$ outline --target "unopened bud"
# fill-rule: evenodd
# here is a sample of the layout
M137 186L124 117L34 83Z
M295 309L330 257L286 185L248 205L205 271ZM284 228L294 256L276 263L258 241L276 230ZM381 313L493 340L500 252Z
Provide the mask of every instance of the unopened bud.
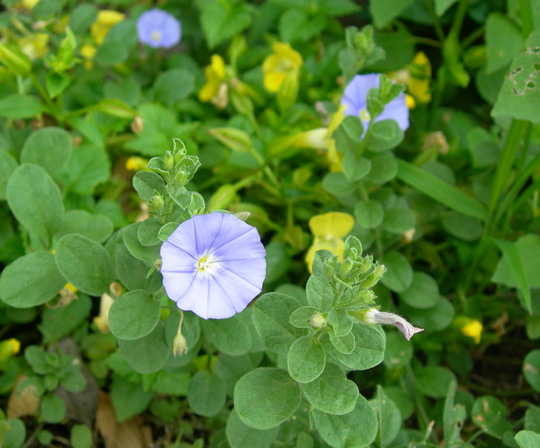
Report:
M188 352L187 342L185 338L181 332L184 315L182 310L180 310L180 315L181 315L177 333L174 339L173 344L173 352L174 356L182 355Z
M310 323L311 327L315 329L319 329L324 327L328 324L327 323L326 319L320 313L316 313L312 315L310 319Z
M141 116L136 116L132 122L130 126L133 133L138 134L142 132L144 128L144 122Z
M343 277L347 277L348 275L351 271L353 267L353 262L350 258L346 258L341 264L340 269L340 275Z
M365 322L369 324L374 324L378 323L386 325L390 325L394 326L399 329L405 338L409 341L416 334L425 330L415 327L402 317L398 315L392 313L384 312L380 312L374 308L370 308L365 315Z
M184 144L183 141L177 138L173 138L173 148L174 164L175 164L181 161L187 154L187 152Z
M155 196L153 196L150 202L153 209L153 210L157 211L162 209L164 205L164 200L161 194L160 194L156 192Z
M167 171L171 171L173 168L175 164L174 158L172 153L170 152L172 151L167 151L163 159L163 163L164 167Z
M0 342L0 365L4 363L19 352L20 348L20 342L16 339L13 338Z
M186 167L182 167L176 174L173 181L175 185L179 186L183 186L187 183L189 178L189 174L185 168Z
M243 152L249 152L252 146L251 140L248 134L238 129L234 128L225 128L214 128L209 130L208 133L214 137L229 148L234 151Z

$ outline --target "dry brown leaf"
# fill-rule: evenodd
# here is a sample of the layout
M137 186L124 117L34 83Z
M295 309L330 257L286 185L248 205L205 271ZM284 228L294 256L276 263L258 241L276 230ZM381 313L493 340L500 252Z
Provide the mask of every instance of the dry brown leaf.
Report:
M28 378L24 375L19 375L9 398L7 410L7 419L15 419L24 416L33 415L39 409L40 399L34 385L28 385L19 391L19 386L21 382Z
M147 448L152 446L152 441L151 428L148 426L143 426L137 422L137 417L134 417L124 422L118 424L114 411L110 397L106 394L100 391L98 405L96 415L96 427L103 437L106 448Z

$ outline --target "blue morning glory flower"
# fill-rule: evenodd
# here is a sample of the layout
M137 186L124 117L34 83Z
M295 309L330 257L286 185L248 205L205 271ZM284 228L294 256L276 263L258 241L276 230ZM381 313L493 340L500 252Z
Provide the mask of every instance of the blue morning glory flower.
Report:
M171 47L179 42L181 37L181 29L180 22L172 15L165 11L156 8L147 11L142 14L137 21L137 25L139 41L148 45L154 48L167 48Z
M213 212L205 215L196 215L178 226L161 248L163 284L169 298L177 303L178 308L191 311L205 319L221 319L228 318L244 310L254 297L260 293L266 273L265 249L256 228L249 225L235 216L218 212Z
M359 116L366 131L370 121L370 116L367 109L367 99L368 91L373 88L378 88L380 82L378 74L365 74L363 75L356 75L349 83L346 87L341 101L341 105L345 106L345 115L352 115ZM387 119L392 119L396 121L401 129L404 131L409 128L409 110L406 103L405 95L403 92L387 105L381 115L375 118L375 122Z

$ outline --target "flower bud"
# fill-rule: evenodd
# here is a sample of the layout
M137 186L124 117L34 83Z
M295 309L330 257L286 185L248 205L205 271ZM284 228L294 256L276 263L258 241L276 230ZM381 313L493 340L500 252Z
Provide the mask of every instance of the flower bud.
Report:
M312 328L317 329L319 329L327 326L327 322L323 315L319 313L315 313L310 317L310 321L309 321Z
M150 202L151 206L152 206L153 210L157 211L162 209L164 205L164 201L163 196L156 191Z
M365 314L364 319L367 324L374 324L378 323L386 325L392 325L399 329L405 338L409 341L416 334L425 330L415 327L402 317L393 313L381 312L374 308L370 308Z
M251 140L247 133L238 129L234 128L213 128L208 131L210 134L233 151L245 152L250 151L251 147Z
M144 128L144 121L142 117L140 116L136 116L130 126L133 133L138 134L142 132Z
M101 100L97 105L97 110L103 113L114 117L133 120L137 116L137 112L127 104L119 99L113 98L107 98Z
M174 356L182 355L186 353L187 353L188 349L187 346L187 342L185 338L181 333L182 332L178 332L174 339L173 346L173 352Z
M175 163L174 157L171 151L167 151L164 157L163 158L163 165L166 170L170 172L174 167Z
M20 342L16 339L13 338L0 342L0 365L1 365L8 361L11 357L19 352L20 348Z
M340 276L346 278L352 270L354 262L349 258L346 258L341 264L340 269Z
M184 144L183 141L177 138L173 138L173 150L174 164L176 164L182 160L187 154L187 152Z

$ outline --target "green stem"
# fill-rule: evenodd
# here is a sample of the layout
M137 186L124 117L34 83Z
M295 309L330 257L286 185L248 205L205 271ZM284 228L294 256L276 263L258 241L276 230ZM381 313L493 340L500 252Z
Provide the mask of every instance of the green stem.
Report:
M434 25L435 31L439 40L443 42L445 38L443 29L442 28L439 18L433 6L433 1L431 0L425 0L425 3L431 18L432 18Z
M48 94L39 81L35 75L31 71L28 75L30 78L36 89L40 95L47 104L51 113L54 115L54 106Z
M519 5L520 9L519 13L522 21L522 38L525 40L530 34L534 28L533 16L533 12L530 0L519 0Z
M425 430L430 425L430 421L422 402L422 398L416 386L416 379L410 363L407 366L407 371L408 375L412 382L414 386L414 392L416 405L418 412L420 418L419 423L421 430ZM439 441L437 435L432 431L431 435L436 443L440 442Z
M474 31L463 39L461 45L462 49L468 48L473 42L484 35L485 31L485 27L479 27Z

